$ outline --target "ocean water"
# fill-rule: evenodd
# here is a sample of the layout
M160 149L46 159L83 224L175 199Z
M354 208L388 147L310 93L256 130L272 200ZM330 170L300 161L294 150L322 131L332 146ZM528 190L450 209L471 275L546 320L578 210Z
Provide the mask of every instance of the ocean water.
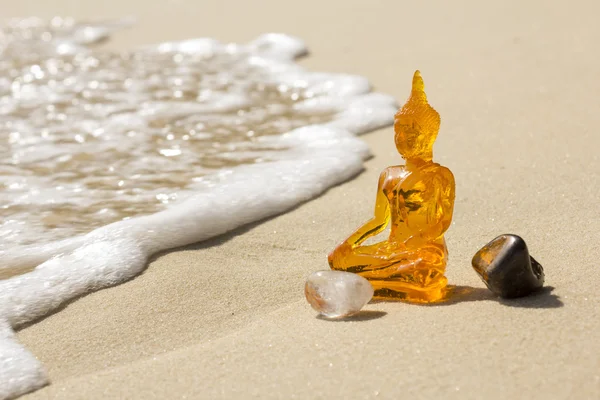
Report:
M319 95L300 85L289 85L278 83L269 67L251 51L232 44L214 52L212 41L198 41L172 47L165 45L153 51L143 50L124 53L96 52L65 48L66 54L58 56L43 38L81 36L88 29L88 40L103 33L102 28L81 28L59 19L50 27L33 25L34 21L24 22L4 30L4 59L0 64L0 188L2 195L0 214L0 250L16 245L37 243L85 234L98 227L129 217L157 212L189 190L206 175L238 165L269 161L271 148L258 140L262 137L280 135L298 127L330 122L334 116L335 109L304 110L296 106ZM204 47L202 54L195 51L198 46Z
M128 280L143 270L150 255L159 251L204 240L240 226L285 211L358 174L369 151L356 135L391 124L397 103L388 96L371 92L369 82L363 77L307 71L294 62L307 51L301 40L282 34L265 34L246 44L225 44L206 38L148 46L123 53L110 52L93 46L129 24L128 20L85 24L61 17L46 21L33 18L8 22L0 34L0 399L11 398L48 384L48 378L36 358L14 340L13 329L41 317L77 296Z

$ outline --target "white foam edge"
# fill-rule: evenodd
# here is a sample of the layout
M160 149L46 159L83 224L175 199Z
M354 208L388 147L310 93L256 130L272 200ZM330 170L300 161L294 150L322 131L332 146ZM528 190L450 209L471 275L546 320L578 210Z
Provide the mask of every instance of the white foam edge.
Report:
M4 321L0 321L0 399L10 399L21 395L44 386L47 380L46 374L40 362L30 353L16 340L15 335L10 326Z
M277 33L268 33L260 36L251 42L245 45L241 45L233 43L224 44L217 40L212 38L198 38L179 41L166 42L155 45L147 46L141 48L145 51L155 51L161 53L166 53L175 52L200 56L209 56L217 52L230 52L245 51L250 52L266 59L286 61L291 61L303 55L307 54L307 48L304 42L300 39L289 35Z
M397 107L392 97L369 92L370 87L365 78L348 75L305 72L290 61L306 51L303 43L295 38L279 34L269 34L260 37L248 45L252 49L260 49L261 55L254 61L269 62L282 73L278 83L304 87L323 97L306 100L295 106L306 111L335 108L338 112L328 124L303 127L277 137L262 137L258 139L273 146L287 148L276 161L238 167L222 171L195 184L196 193L164 211L107 225L82 236L42 245L25 246L0 252L0 275L20 274L0 281L0 365L9 358L14 368L0 368L0 399L12 398L47 384L48 379L40 364L31 353L17 343L11 330L45 316L76 297L129 280L141 272L152 254L204 240L227 232L251 222L282 213L321 194L329 188L350 179L361 171L363 162L369 155L368 146L354 136L390 124ZM157 46L158 51L193 51L199 53L217 49L214 40L205 40Z
M57 37L46 43L53 48L54 52L61 55L71 55L79 53L85 53L89 51L87 45L95 44L109 38L113 33L131 26L135 23L136 19L133 17L125 17L102 22L90 23L81 23L74 26L68 38L62 38L60 31ZM7 26L15 28L24 28L40 26L45 24L45 20L39 17L31 17L27 18L11 18L6 21ZM68 25L74 22L71 18L64 19L56 17L52 20L60 20Z

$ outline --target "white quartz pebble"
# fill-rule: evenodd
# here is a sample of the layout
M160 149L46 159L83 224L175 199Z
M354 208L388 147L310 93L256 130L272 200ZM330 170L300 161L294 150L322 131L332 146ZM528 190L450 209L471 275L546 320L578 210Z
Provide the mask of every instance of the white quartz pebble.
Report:
M372 285L364 278L356 274L347 272L328 270L315 272L308 277L305 286L305 295L308 301L314 309L329 318L338 318L352 315L360 311L364 305L370 301L374 292Z

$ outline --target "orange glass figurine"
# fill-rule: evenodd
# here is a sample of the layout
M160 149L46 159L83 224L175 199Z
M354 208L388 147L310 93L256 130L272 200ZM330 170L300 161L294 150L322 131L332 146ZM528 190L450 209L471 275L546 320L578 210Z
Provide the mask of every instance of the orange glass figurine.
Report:
M455 197L455 184L452 171L432 161L432 149L439 130L440 116L428 103L420 71L415 71L410 98L394 117L395 145L407 164L387 167L381 174L379 180L374 217L338 246L327 258L332 269L357 273L369 280L375 290L374 298L385 299L399 299L416 302L433 302L443 299L446 291L447 279L444 275L448 254L443 235L450 225L452 217ZM391 223L388 239L374 244L362 244L368 239L382 232Z

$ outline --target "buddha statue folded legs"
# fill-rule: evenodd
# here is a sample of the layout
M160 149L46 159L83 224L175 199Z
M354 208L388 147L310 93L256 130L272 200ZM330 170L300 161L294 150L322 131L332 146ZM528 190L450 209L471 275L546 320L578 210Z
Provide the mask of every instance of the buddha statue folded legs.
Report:
M438 300L444 297L447 281L444 275L447 256L445 244L431 244L415 249L404 248L390 253L386 241L380 244L368 246L360 246L353 249L346 246L339 247L330 254L329 262L332 269L356 273L369 280L375 290L374 298L385 299L399 299L420 302L430 302ZM346 254L342 254L344 247Z

